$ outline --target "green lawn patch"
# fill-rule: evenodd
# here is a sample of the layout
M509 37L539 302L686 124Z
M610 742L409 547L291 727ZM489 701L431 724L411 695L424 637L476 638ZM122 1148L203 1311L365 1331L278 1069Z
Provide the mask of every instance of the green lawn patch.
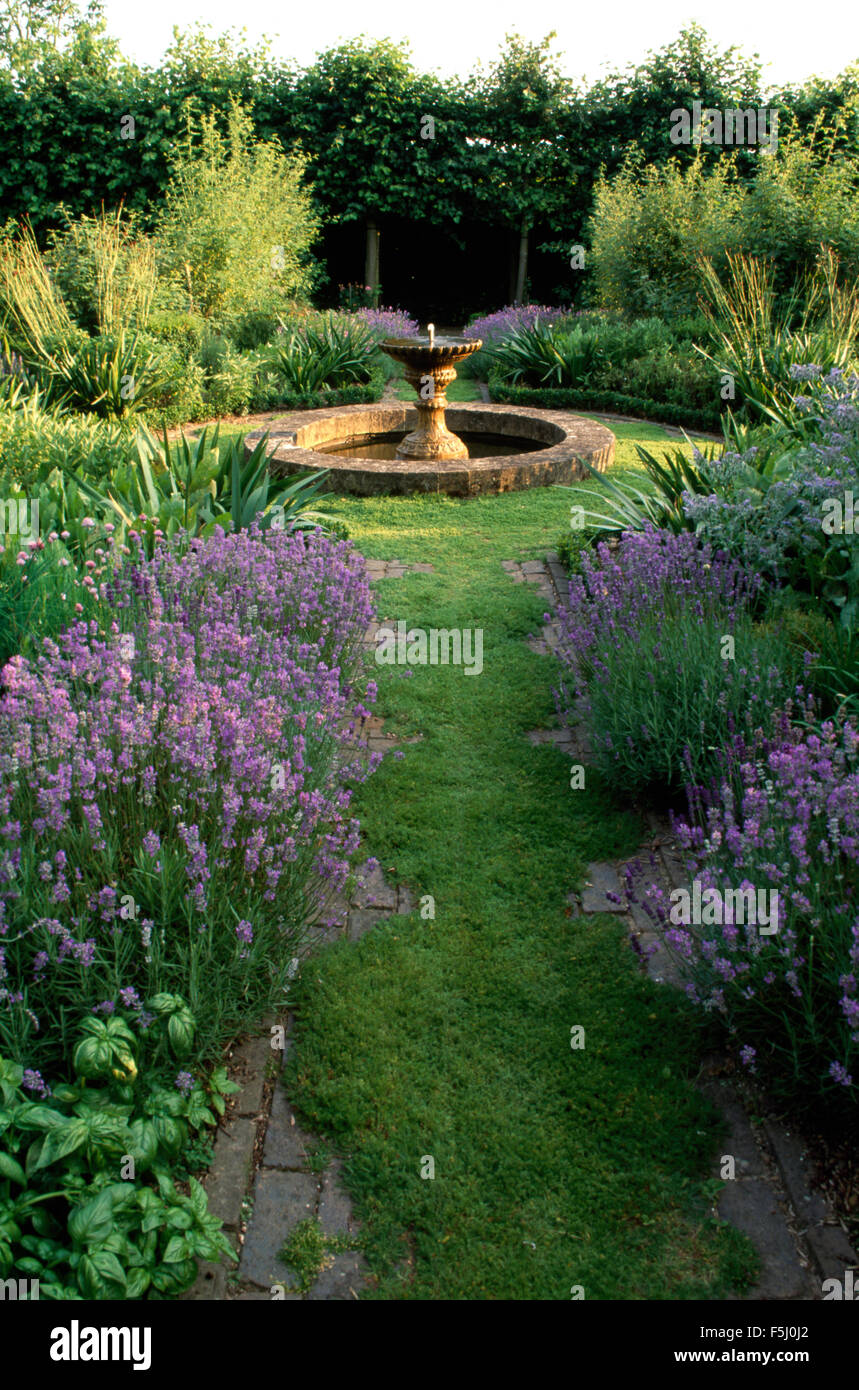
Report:
M552 747L531 747L525 732L554 722L555 658L534 655L523 640L542 623L543 603L530 586L512 584L499 561L545 554L569 520L569 495L551 488L463 502L445 498L339 499L335 507L368 557L431 561L438 572L378 584L378 616L425 628L483 628L483 673L467 677L461 667L378 667L380 713L394 730L425 735L398 760L389 757L359 795L366 844L390 878L434 899L435 918L394 916L355 945L339 942L304 968L298 995L296 1045L289 1077L290 1095L308 1126L340 1149L379 1298L569 1299L577 1286L588 1300L717 1298L751 1278L755 1257L741 1236L711 1220L708 1165L718 1150L720 1122L692 1085L698 1062L698 1027L682 995L650 983L640 972L622 927L610 917L574 918L565 903L589 861L634 854L643 836L637 816L613 804L590 769L585 791L570 791L570 762ZM660 427L616 425L619 468L634 462L634 442L669 441ZM571 1049L571 1028L585 1028L585 1047Z

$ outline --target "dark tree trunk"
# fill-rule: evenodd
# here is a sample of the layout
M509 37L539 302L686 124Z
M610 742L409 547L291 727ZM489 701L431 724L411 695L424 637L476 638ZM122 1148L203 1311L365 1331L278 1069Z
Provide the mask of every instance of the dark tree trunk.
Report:
M524 300L528 260L528 249L530 225L527 221L523 220L520 231L518 264L514 303L521 304Z
M378 301L378 293L376 288L379 284L379 253L380 231L374 219L368 216L366 226L365 275L364 284L372 288L374 306Z

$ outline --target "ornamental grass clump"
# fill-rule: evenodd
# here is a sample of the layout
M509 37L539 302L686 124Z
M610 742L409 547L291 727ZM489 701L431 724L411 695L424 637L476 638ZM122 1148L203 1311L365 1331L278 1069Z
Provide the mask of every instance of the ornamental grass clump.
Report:
M757 580L723 555L699 543L692 533L673 534L647 526L643 532L626 533L615 549L604 543L581 556L580 572L571 577L568 603L561 606L559 656L570 677L558 695L564 717L581 716L587 726L596 762L612 787L625 794L672 793L690 781L703 783L715 771L718 751L734 733L768 726L791 689L776 633L755 626L746 610L757 589Z
M692 793L691 814L674 828L686 853L691 879L725 897L727 888L777 892L777 931L764 933L731 910L701 915L703 923L682 923L665 893L654 887L648 894L650 909L665 925L666 941L685 961L688 994L701 1009L723 1020L737 1045L742 1062L794 1105L851 1105L854 1121L859 1119L859 778L859 732L852 721L825 721L818 730L792 725L785 714L775 737L749 744L737 739L726 751L723 774L713 794Z
M138 552L102 586L114 622L81 621L52 641L36 661L15 657L3 669L0 726L0 1032L3 1051L25 1065L54 1073L68 1063L68 1042L83 1015L120 1009L144 1038L149 1021L141 1002L165 992L185 997L198 1023L196 1050L201 1060L279 999L301 936L345 881L359 826L349 814L352 786L368 769L343 747L376 690L359 691L354 679L359 642L372 613L366 569L352 546L321 536L254 530L162 547L150 562Z

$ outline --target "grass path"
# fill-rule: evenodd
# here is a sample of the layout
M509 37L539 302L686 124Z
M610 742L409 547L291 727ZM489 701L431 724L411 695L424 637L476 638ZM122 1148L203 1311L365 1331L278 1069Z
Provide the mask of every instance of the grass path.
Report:
M367 849L396 880L435 900L435 918L395 917L354 944L338 943L305 967L298 997L296 1043L289 1094L306 1123L346 1155L345 1174L363 1230L377 1298L566 1298L580 1285L586 1298L717 1298L753 1273L751 1251L736 1233L711 1222L704 1181L720 1135L715 1116L693 1088L699 1034L683 999L642 977L620 926L608 917L573 919L564 904L588 862L635 852L642 834L635 816L613 805L588 770L586 791L569 790L569 762L551 746L531 747L525 732L553 722L554 657L533 655L524 639L541 625L542 603L528 586L514 586L501 568L501 559L538 557L552 547L567 522L569 501L561 490L541 489L487 499L341 499L336 506L367 556L433 562L437 572L378 583L378 617L407 620L409 626L484 629L484 673L468 677L457 667L379 667L378 710L396 731L425 734L399 761L388 757L359 797ZM629 463L633 441L669 439L659 427L617 425L619 466ZM584 1049L569 1046L574 1024L585 1027Z

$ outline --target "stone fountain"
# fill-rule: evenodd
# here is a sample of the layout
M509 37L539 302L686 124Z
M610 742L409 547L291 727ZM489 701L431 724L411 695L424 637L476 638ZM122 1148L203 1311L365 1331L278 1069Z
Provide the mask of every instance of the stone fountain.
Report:
M328 484L334 492L362 496L428 494L468 497L557 484L565 485L608 467L614 456L615 437L602 423L564 411L485 402L447 404L446 391L457 375L456 365L483 345L480 340L437 337L431 323L426 337L392 338L381 344L385 352L405 368L404 374L417 394L415 405L399 400L292 411L275 419L268 428L247 434L245 442L246 459L264 439L273 476L281 477L325 470Z
M469 451L464 441L446 427L445 414L447 406L446 391L457 375L456 365L481 347L481 340L435 338L434 325L428 324L428 338L402 338L386 340L379 345L385 353L405 367L404 376L417 393L418 427L403 438L396 450L397 458L440 461L468 459Z

